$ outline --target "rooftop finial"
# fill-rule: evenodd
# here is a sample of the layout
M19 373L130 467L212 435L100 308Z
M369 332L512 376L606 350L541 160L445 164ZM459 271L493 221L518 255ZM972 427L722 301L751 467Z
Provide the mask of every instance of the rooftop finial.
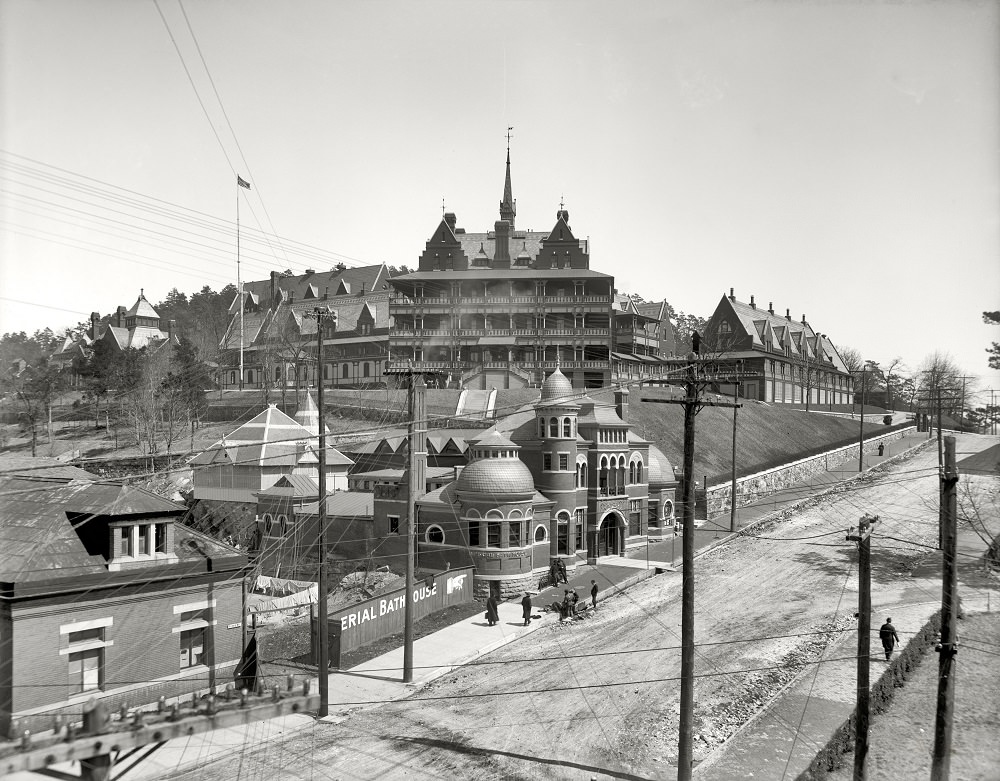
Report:
M445 213L445 199L446 198L442 197L442 214L444 217Z
M513 231L515 222L516 212L516 203L512 196L512 190L510 168L510 144L511 132L514 126L509 126L507 130L507 154L505 180L503 194L503 198L500 204L500 219L509 222L511 231Z

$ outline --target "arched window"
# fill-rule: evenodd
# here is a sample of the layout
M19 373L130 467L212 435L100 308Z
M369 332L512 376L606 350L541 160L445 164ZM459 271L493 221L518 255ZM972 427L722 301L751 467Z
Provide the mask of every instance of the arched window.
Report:
M363 365L363 377L367 378L370 377L370 370L371 366L370 363L366 362Z
M641 461L635 462L636 472L635 479L634 483L640 483L644 482L643 475L643 465Z
M349 365L345 363L342 367L342 379L349 379Z
M541 543L546 541L547 537L547 530L545 524L540 524L536 526L534 533L534 539L536 543Z
M662 517L665 519L669 519L673 517L674 511L674 507L673 502L669 500L665 500L663 503Z
M270 536L271 534L272 524L273 520L271 515L269 513L265 513L263 517L264 525L264 536Z
M247 369L246 372L246 380L247 384L252 384L253 382L253 370L251 369Z
M630 462L629 466L629 470L628 479L629 484L635 484L636 480L635 466L635 462Z
M538 420L538 431L539 437L544 438L545 436L546 424L545 419L540 417Z
M563 438L571 438L572 434L571 418L565 417L563 420Z
M559 423L557 418L551 417L549 423L549 438L557 438L559 431Z
M426 532L426 541L430 543L444 543L445 537L443 530L439 525L430 525Z
M280 535L285 536L287 532L287 517L284 513L277 516L280 527Z
M511 519L520 519L523 517L523 513L520 509L515 509L510 512L508 517Z

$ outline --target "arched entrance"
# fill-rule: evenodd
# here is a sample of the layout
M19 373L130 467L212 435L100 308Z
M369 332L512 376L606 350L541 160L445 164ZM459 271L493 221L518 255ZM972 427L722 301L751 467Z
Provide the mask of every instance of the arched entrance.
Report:
M603 519L597 533L597 549L596 553L598 557L612 555L622 555L621 530L624 526L624 521L617 512L609 512Z

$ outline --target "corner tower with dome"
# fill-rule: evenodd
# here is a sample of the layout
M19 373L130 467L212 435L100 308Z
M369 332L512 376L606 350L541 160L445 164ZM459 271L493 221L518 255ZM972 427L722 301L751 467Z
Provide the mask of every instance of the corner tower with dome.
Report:
M671 465L662 452L631 429L628 418L628 390L605 391L576 389L558 366L543 382L540 398L469 441L466 465L455 468L455 480L417 499L416 536L419 568L430 571L474 565L476 594L506 597L547 585L552 560L561 559L570 570L579 565L645 548L647 539L673 533L676 480ZM406 539L399 532L403 496L375 493L374 535L381 551L397 551Z

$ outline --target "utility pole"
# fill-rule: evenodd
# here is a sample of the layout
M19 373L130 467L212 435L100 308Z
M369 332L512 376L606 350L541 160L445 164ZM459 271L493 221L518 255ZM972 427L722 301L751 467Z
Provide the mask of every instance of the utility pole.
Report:
M935 647L939 654L939 673L934 748L931 772L931 781L946 781L949 777L955 690L953 675L953 661L958 648L956 623L958 608L956 550L957 516L957 490L958 476L955 460L955 438L951 435L945 439L946 459L945 471L942 477L942 514L943 558L941 625L940 643Z
M734 379L733 407L732 459L731 480L731 505L730 532L737 532L737 465L736 452L737 422L739 383L739 379Z
M410 683L413 679L414 612L413 595L415 580L416 529L417 524L416 501L424 493L426 486L426 449L427 421L425 409L425 383L422 374L411 374L408 395L408 409L409 421L408 444L409 455L407 513L407 554L405 580L404 647L403 674L403 683Z
M325 408L323 376L324 310L318 307L314 310L317 322L317 401L319 432L318 446L319 490L317 544L319 559L318 590L318 610L317 631L319 636L318 673L320 703L318 711L319 718L327 717L329 710L329 648L328 625L328 600L326 570L326 547L325 543L326 523L326 432L324 414Z
M847 536L847 540L858 542L859 554L859 588L856 702L856 727L854 765L853 777L854 781L865 781L865 764L868 751L868 742L870 698L871 596L870 537L874 526L879 517L866 515L859 520L858 533L854 535L852 527Z
M695 351L692 355L686 370L684 409L683 496L682 509L683 536L682 541L682 634L680 709L678 755L678 781L690 781L692 777L693 747L694 634L694 508L694 462L695 420L698 402L697 367L699 339L695 332Z
M862 372L862 394L860 420L859 449L859 456L858 471L863 473L864 467L863 456L864 434L864 411L866 399L866 382L867 366Z

